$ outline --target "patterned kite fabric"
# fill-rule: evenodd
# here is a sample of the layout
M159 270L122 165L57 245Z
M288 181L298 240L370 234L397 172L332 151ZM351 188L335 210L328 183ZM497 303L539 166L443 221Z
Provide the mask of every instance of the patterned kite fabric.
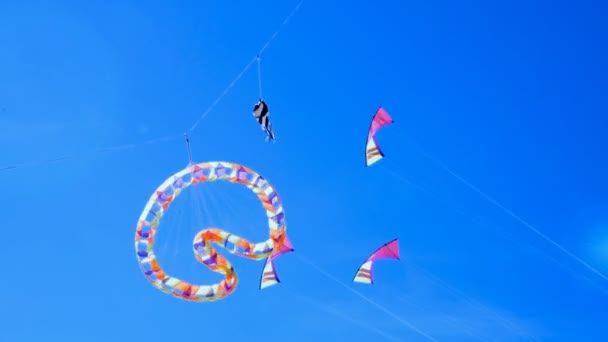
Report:
M138 263L147 280L160 290L182 299L193 301L211 301L221 299L229 295L235 290L238 280L235 270L228 260L214 249L212 243L219 245L235 255L256 260L267 258L262 277L260 287L264 288L276 284L279 280L272 262L281 255L293 251L293 247L287 237L285 216L281 201L274 187L261 176L249 168L229 162L206 162L189 166L170 177L158 187L145 206L138 222L135 237L135 247ZM195 235L193 249L197 260L215 272L223 274L225 279L215 284L209 285L200 285L192 284L169 275L163 271L154 253L154 237L157 231L161 217L183 190L192 185L221 180L243 184L252 190L257 196L265 210L268 219L269 237L265 242L252 243L243 238L216 228L205 229Z
M394 259L399 260L400 256L398 243L398 239L394 239L384 244L370 255L357 270L353 282L368 284L373 284L373 270L374 262L378 260L387 259Z
M378 131L385 126L394 123L394 121L388 113L383 107L379 107L373 117L371 122L367 137L365 153L366 157L366 166L370 166L374 164L383 158L384 158L384 154L381 149L376 140L375 136Z

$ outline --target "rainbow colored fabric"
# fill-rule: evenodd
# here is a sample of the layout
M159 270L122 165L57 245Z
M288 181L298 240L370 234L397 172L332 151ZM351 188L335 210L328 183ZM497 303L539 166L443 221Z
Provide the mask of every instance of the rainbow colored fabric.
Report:
M170 177L161 184L147 202L138 222L135 237L135 249L139 265L147 280L160 290L186 300L195 301L211 301L221 299L229 295L235 290L238 280L236 272L228 260L214 249L212 243L221 246L234 255L256 260L267 258L261 279L260 288L271 286L279 282L273 263L276 258L294 250L287 237L285 214L279 197L273 186L261 176L245 166L227 162L207 162L189 166ZM189 186L219 180L224 180L245 185L255 193L266 211L269 229L269 237L266 241L255 243L217 228L207 228L196 234L193 244L194 252L197 260L212 270L224 275L224 279L216 284L208 285L192 284L171 276L163 271L154 253L154 238L161 218L181 192Z

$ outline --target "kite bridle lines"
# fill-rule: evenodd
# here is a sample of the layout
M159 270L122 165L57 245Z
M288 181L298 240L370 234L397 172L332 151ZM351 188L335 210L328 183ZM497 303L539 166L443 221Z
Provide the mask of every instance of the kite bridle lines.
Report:
M254 171L242 165L226 162L208 162L191 165L168 178L158 187L144 207L137 224L135 239L135 250L139 266L148 281L160 290L182 299L193 301L211 301L221 299L229 295L235 290L238 280L235 270L228 260L215 250L212 243L222 247L232 254L254 260L267 259L262 275L260 287L263 288L277 284L279 280L273 265L274 259L293 250L286 234L286 224L284 210L277 192L270 183ZM193 284L171 276L162 269L156 257L154 249L155 236L162 216L176 198L187 188L200 183L217 181L222 180L245 185L256 194L267 214L269 231L269 238L263 242L252 243L245 239L217 228L204 229L195 235L193 249L197 260L213 271L224 275L224 279L216 284L208 285Z

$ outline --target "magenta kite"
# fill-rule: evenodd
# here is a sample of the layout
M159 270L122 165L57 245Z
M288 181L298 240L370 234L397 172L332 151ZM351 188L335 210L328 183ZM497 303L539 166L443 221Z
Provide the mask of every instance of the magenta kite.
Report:
M363 264L359 267L353 280L353 282L363 283L368 284L373 284L373 266L375 261L383 259L394 259L399 260L400 258L398 244L398 238L386 243L379 248L368 257Z
M394 123L394 121L391 117L386 111L383 107L379 107L373 116L367 136L365 153L366 155L366 166L368 167L375 163L384 158L384 154L380 148L376 140L375 136L378 131L385 126Z

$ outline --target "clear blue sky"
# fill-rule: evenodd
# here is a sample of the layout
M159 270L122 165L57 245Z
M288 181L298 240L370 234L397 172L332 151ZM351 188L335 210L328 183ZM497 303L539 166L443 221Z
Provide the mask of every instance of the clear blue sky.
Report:
M136 221L154 188L188 163L182 133L196 121L278 27L297 1L178 1L128 1L48 2L7 0L0 2L0 166L78 155L63 161L25 165L0 173L3 242L0 251L3 279L0 286L0 341L23 342L46 340L67 342L230 340L342 341L425 340L404 322L441 341L501 340L604 341L608 335L608 282L562 253L420 153L427 152L601 272L608 273L607 88L606 6L599 1L417 2L401 1L349 2L347 6L308 0L262 55L263 88L278 142L269 144L250 113L258 94L255 66L249 70L190 135L195 161L228 160L252 167L274 183L285 204L289 234L297 251L276 261L282 284L262 291L257 288L262 263L231 257L241 280L234 295L215 303L191 303L165 295L146 282L137 265L133 245ZM265 238L264 215L252 196L236 186L217 185L184 194L162 221L157 244L159 259L170 274L195 282L214 282L220 278L195 261L191 248L192 236L204 226L216 225L254 240ZM400 238L402 260L377 263L373 287L350 283L357 267L374 248L395 237ZM370 118L378 105L383 105L396 121L377 135L387 158L365 169L363 147ZM105 153L92 152L100 147L136 145ZM368 301L322 273L320 269L367 297ZM172 135L171 141L142 145L144 141Z

